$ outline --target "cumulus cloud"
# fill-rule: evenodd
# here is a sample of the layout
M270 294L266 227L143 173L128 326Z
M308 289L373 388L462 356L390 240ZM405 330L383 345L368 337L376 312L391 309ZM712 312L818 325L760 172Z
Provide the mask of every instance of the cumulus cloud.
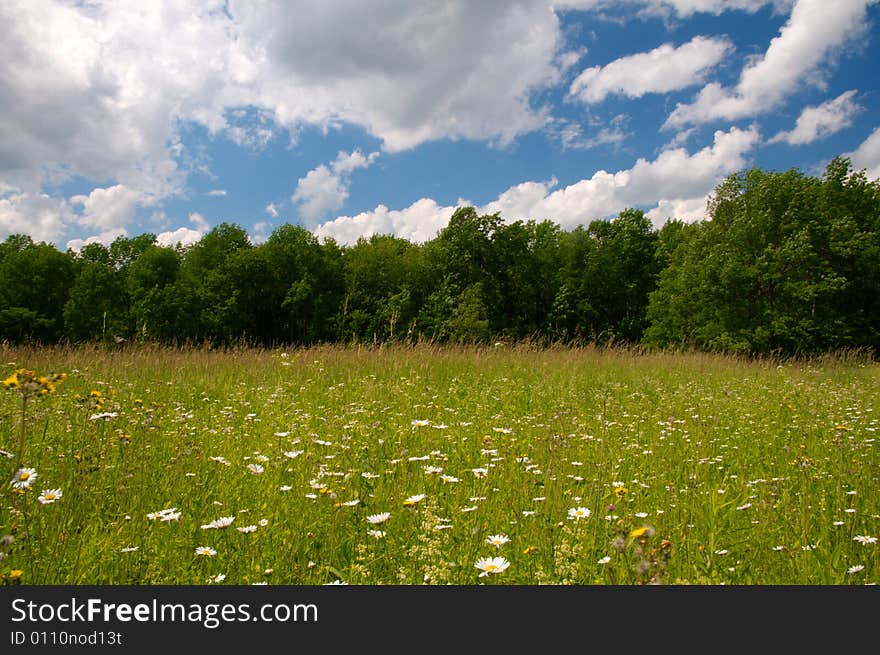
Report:
M321 164L298 180L296 189L291 196L291 201L298 206L299 215L307 225L315 225L329 213L341 209L348 197L351 173L357 169L367 167L374 162L379 153L374 152L365 157L360 151L356 150L350 153L339 152L335 160L328 165Z
M649 93L664 93L685 88L703 81L706 74L734 49L727 39L698 36L677 48L669 43L663 44L652 50L619 58L604 66L594 66L583 71L571 84L568 94L588 104L599 103L611 94L620 94L632 98L638 98Z
M195 228L180 227L173 231L166 231L157 235L156 241L159 245L168 246L174 246L178 245L185 246L193 244L197 242L210 230L210 226L204 218L199 214L194 212L189 215L189 219Z
M269 202L264 209L265 213L269 214L271 217L276 218L280 215L278 209L274 203Z
M876 179L880 178L880 127L877 127L855 151L843 155L849 157L855 170L860 170L865 169L867 176L871 179Z
M490 140L506 145L517 136L543 126L547 113L532 104L531 94L556 82L568 57L559 57L562 41L558 17L546 0L518 0L511 2L473 2L469 0L450 0L440 3L393 1L374 3L349 0L328 3L317 0L290 2L269 0L259 3L236 3L232 5L240 40L260 56L259 105L272 108L276 119L283 125L306 123L330 126L344 122L359 124L382 141L384 150L397 151L440 138Z
M215 189L207 192L207 195L210 196L223 197L227 195L226 191L222 189Z
M757 115L772 110L805 80L822 83L818 68L830 54L849 40L864 31L866 7L873 0L836 0L832 12L826 0L798 0L792 9L789 19L770 44L764 55L743 68L736 88L725 88L714 82L705 86L691 104L679 103L666 121L665 127L680 127L687 124L697 124L719 119L733 120Z
M63 233L66 223L72 220L72 211L66 200L52 197L46 194L25 192L12 192L4 195L0 194L0 238L5 238L13 234L27 234L37 241L53 242Z
M100 234L91 236L84 239L72 239L67 242L67 248L75 252L79 252L84 246L94 243L100 243L108 247L116 238L123 236L127 236L128 232L124 229L111 229Z
M268 240L274 227L272 223L268 221L261 221L254 224L251 232L249 235L250 241L255 244L261 244Z
M530 181L510 187L496 199L477 209L482 213L500 213L504 220L553 220L566 229L615 215L627 207L649 207L649 214L657 226L671 216L689 220L700 219L709 195L724 177L745 167L747 154L760 140L759 130L753 126L747 129L732 128L728 131L715 131L713 144L690 155L684 148L666 149L651 161L641 158L630 168L612 173L600 170L591 177L559 189L556 178L540 182ZM432 199L423 199L402 210L390 210L383 205L355 216L342 216L318 226L314 232L320 237L332 237L341 243L353 243L360 237L379 233L392 234L416 241L430 240L446 225L456 207L440 206Z
M744 11L753 13L769 5L777 11L783 11L790 7L794 0L558 0L553 3L557 9L596 10L623 9L636 11L638 15L646 17L658 16L663 17L675 16L679 18L688 18L697 13L709 13L717 16L727 11Z
M855 116L862 108L853 99L857 91L849 90L839 96L820 105L807 107L802 111L796 122L794 129L780 132L770 139L768 143L773 143L783 141L791 145L807 144L817 140L831 135L851 125Z
M445 227L456 207L440 206L433 199L423 198L401 210L390 210L384 205L379 205L372 211L360 213L354 216L341 216L318 226L313 233L320 238L332 238L341 243L354 244L361 237L367 237L377 234L392 234L413 242L423 242L434 238L439 230ZM458 204L463 207L466 202Z
M81 207L82 213L76 215L75 220L81 225L103 229L104 231L119 230L131 221L138 205L144 201L143 193L122 185L117 185L107 188L95 188L87 195L76 195L70 198L70 204Z
M62 3L49 0L9 0L0 4L0 24L4 24L4 37L0 42L0 105L0 140L4 149L0 161L0 179L27 189L38 189L44 181L76 175L88 180L110 180L154 197L164 197L181 191L185 175L180 165L182 147L176 133L178 121L196 120L215 129L224 126L222 107L234 102L235 42L229 41L229 20L219 10L224 3L192 0L181 2Z

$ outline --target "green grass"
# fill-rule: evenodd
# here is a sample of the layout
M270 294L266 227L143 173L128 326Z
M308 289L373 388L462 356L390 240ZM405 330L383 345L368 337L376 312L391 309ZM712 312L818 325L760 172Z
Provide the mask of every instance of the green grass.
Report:
M223 584L322 584L340 580L352 584L859 584L880 582L880 545L854 539L880 536L877 429L880 422L880 365L855 357L830 357L808 361L748 361L709 355L531 347L446 348L422 347L205 350L0 347L0 380L21 368L69 375L54 393L28 401L21 447L22 396L16 389L0 390L0 447L14 458L1 458L0 536L12 535L0 567L7 584L205 584L211 576L224 575ZM511 566L499 574L479 577L478 558L504 556ZM10 483L19 467L34 467L38 476L30 487L16 493ZM62 498L46 505L37 500L43 489L62 489ZM174 522L147 518L166 507L181 512ZM226 515L235 517L230 527L203 530L201 526ZM366 516L389 511L387 522L371 525ZM485 540L498 533L511 539L498 548ZM589 508L588 518L569 519L569 509ZM94 389L107 400L99 408L88 397ZM216 556L195 555L198 546L215 548ZM426 497L410 507L403 500L418 493Z

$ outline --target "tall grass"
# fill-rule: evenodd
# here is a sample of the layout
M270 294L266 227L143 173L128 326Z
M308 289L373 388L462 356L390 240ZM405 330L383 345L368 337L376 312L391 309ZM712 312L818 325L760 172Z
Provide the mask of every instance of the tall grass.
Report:
M4 451L0 537L8 535L0 568L6 583L39 584L322 584L339 580L352 584L861 584L880 580L877 440L880 366L855 353L805 360L751 360L717 355L523 344L463 347L370 345L282 350L239 348L215 351L144 346L107 349L102 347L0 348L0 380L19 368L69 375L55 392L27 404L24 445L20 447L21 398L15 389L0 390L0 446ZM481 577L475 562L486 557L504 557L510 567ZM36 469L32 485L16 491L10 481L21 467ZM41 504L40 492L60 488L60 499ZM216 519L232 516L229 527L202 528ZM159 511L174 508L180 517L163 521ZM498 547L486 542L494 534L510 538ZM367 516L390 512L383 523L369 523ZM217 551L213 556L195 554L200 545Z

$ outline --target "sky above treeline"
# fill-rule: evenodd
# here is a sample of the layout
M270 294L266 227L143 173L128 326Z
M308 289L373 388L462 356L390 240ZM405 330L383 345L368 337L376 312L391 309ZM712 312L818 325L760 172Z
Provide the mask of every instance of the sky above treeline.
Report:
M0 0L0 239L18 233L76 251L86 243L154 232L162 244L190 244L221 222L240 224L258 244L280 225L291 222L347 245L372 234L391 234L417 242L433 238L459 206L474 205L482 214L499 212L504 220L553 220L566 229L614 216L627 207L642 208L659 228L667 219L702 220L711 191L729 174L754 166L820 175L833 156L844 155L873 179L880 177L880 91L875 63L880 61L880 4L873 0L231 0Z

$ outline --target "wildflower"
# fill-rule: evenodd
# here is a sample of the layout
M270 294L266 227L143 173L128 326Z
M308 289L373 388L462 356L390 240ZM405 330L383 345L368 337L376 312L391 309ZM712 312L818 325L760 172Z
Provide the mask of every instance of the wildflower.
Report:
M440 474L443 472L443 468L432 465L428 465L430 466L425 467L424 472L429 475L434 474Z
M654 535L654 530L649 526L644 526L633 530L629 533L629 537L632 538L650 537Z
M388 520L391 516L390 512L383 512L381 513L373 514L366 517L367 522L371 524L380 524Z
M419 419L415 419L411 421L411 424L413 428L420 427L424 427L429 425L431 421Z
M502 572L508 568L510 564L504 557L493 557L489 558L482 558L478 559L474 566L482 571L479 575L479 577L484 577L490 574L497 574Z
M250 463L248 465L248 469L251 474L256 475L262 474L264 471L264 467L258 464Z
M195 549L195 555L206 556L210 557L216 555L216 550L210 547L206 546L200 546Z
M268 519L263 518L258 521L258 525L261 527L267 527L269 523Z
M324 583L325 586L347 585L350 584L341 580L336 580L328 583Z
M292 488L292 486L288 485L282 485L279 489L281 490L279 491L285 492L290 491Z
M148 520L153 520L160 519L161 521L178 520L181 514L176 507L169 508L149 513L147 515Z
M361 502L360 501L359 499L355 499L351 500L339 503L340 506L352 507L357 505Z
M483 467L481 468L475 468L471 470L475 477L479 479L486 478L488 475L488 468Z
M25 489L31 486L37 476L37 474L34 468L21 468L16 473L12 481L11 480L13 488L18 489Z
M101 413L93 414L89 416L89 420L93 421L97 420L115 418L119 415L115 412L103 412Z
M619 485L614 487L614 493L617 497L621 497L625 496L628 492L628 490L623 485Z
M475 511L478 509L478 505L473 505L473 506L462 508L460 511L464 513Z
M864 535L858 535L853 538L853 540L858 542L864 545L874 544L878 541L877 537L870 536Z
M413 506L424 499L427 496L424 494L419 494L408 497L402 502L406 506Z
M537 552L538 548L530 545L523 550L523 555L529 555L532 553Z
M236 530L242 533L249 533L253 532L257 530L257 526L255 525L247 525L249 526L237 527Z
M847 570L848 574L854 574L862 571L865 567L862 565L854 565Z
M368 529L367 534L377 539L381 539L385 537L386 536L386 532L374 529Z
M440 479L445 483L455 483L459 482L459 478L449 475L445 474L441 474Z
M611 557L606 555L598 560L598 563L603 565L607 564L611 561Z
M209 576L207 580L208 583L217 583L221 582L226 578L225 574L220 573L212 576Z
M119 551L122 553L135 552L139 550L139 546L132 546L130 547L124 547Z
M225 517L221 517L212 521L209 523L201 526L201 529L218 529L227 527L233 523L235 516L227 516Z
M744 510L749 508L753 505L750 503L746 503L742 505L737 507L736 506L736 510Z
M283 453L285 457L292 459L294 459L305 452L304 450L294 450L290 451L286 451Z
M509 537L503 534L498 534L496 535L491 535L486 538L486 543L493 545L499 548L510 541Z
M583 518L588 518L592 513L590 509L583 507L577 507L575 508L570 508L568 511L568 518L570 519L579 520Z
M62 494L61 489L51 489L49 490L44 490L38 498L38 501L43 504L50 504L61 498Z

